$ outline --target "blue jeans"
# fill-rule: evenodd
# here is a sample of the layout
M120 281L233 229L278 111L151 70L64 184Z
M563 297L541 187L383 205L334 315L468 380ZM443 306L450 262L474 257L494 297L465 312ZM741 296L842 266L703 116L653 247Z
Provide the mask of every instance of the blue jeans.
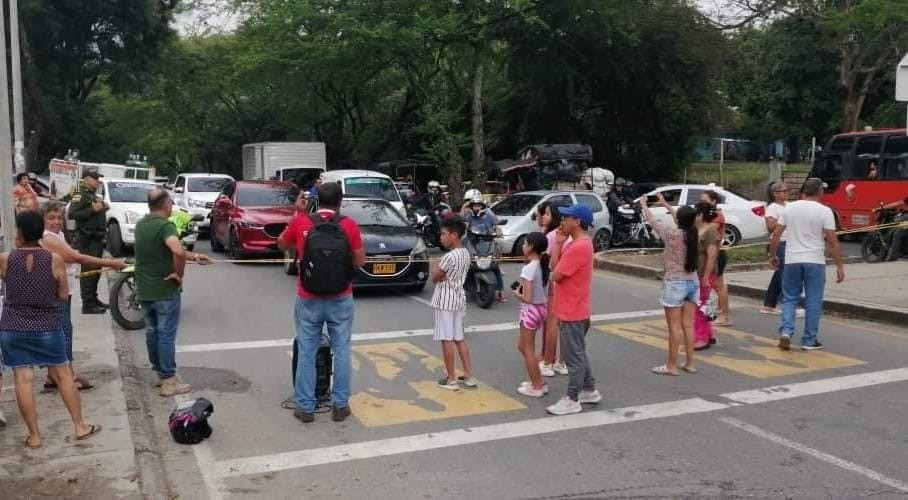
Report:
M299 347L299 352L295 385L295 397L300 409L310 413L314 411L317 403L315 394L316 378L316 353L322 341L323 325L327 327L333 359L333 376L331 393L332 405L338 409L348 406L351 381L351 338L354 315L353 297L348 295L344 297L320 299L309 299L297 298L294 309L296 336Z
M819 331L819 323L822 312L823 298L826 280L826 266L822 264L798 263L794 264L785 264L782 276L782 309L781 322L779 330L781 335L793 336L795 328L796 307L802 292L804 292L805 324L801 342L802 346L812 346L816 344Z
M175 339L179 322L181 303L181 295L177 292L172 298L154 301L140 301L141 308L144 312L146 323L146 343L150 364L161 379L168 379L176 376Z

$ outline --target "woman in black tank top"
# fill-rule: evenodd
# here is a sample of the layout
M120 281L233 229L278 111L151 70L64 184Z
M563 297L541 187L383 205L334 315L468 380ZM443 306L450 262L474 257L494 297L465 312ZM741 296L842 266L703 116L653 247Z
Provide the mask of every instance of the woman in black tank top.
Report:
M34 395L34 366L46 366L58 385L60 394L71 416L75 440L83 440L100 431L100 426L88 424L83 420L80 400L67 354L60 309L61 302L69 295L64 263L61 258L40 247L44 229L43 218L38 212L27 211L18 214L16 218L18 249L0 255L0 276L5 282L6 288L0 325L0 356L5 364L13 369L17 404L28 429L25 446L38 449L41 445Z

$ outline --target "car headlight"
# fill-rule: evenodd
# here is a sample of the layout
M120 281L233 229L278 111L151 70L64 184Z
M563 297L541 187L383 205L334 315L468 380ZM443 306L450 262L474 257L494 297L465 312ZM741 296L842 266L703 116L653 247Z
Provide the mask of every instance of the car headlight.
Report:
M142 218L142 214L134 211L125 211L124 216L125 214L125 219L127 224L135 224Z
M424 254L427 252L427 248L423 242L422 238L418 238L416 244L411 252L411 256L415 256Z
M198 208L205 208L206 206L206 202L202 200L190 199L188 201L188 205L189 207Z
M481 270L486 270L490 268L492 263L492 259L487 257L485 258L477 258L476 261L477 268Z
M259 224L246 221L240 221L239 224L242 227L248 229L264 229L264 225L263 224Z

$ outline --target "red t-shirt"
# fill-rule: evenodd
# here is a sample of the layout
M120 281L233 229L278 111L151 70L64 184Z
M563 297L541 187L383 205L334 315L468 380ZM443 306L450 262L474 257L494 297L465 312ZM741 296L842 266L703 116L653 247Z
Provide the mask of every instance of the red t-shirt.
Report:
M312 229L314 225L308 214L298 214L293 218L282 236L284 243L295 245L297 253L297 258L303 258L308 231ZM344 217L339 224L341 228L347 236L351 251L356 251L363 248L361 234L358 226L352 218ZM340 294L333 296L314 295L305 290L298 279L297 290L298 296L305 299L341 297L352 294L352 285ZM331 210L319 210L317 214L327 221L336 213Z
M583 238L572 242L564 247L554 272L564 275L563 279L555 283L555 289L553 301L553 312L559 321L572 322L587 320L591 317L591 291L594 251L591 238Z

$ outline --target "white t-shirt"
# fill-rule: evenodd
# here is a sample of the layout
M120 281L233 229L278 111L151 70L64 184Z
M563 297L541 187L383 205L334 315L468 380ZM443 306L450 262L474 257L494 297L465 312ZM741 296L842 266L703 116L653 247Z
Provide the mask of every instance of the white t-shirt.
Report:
M521 270L520 277L529 282L532 289L532 294L530 299L530 303L535 304L545 304L547 301L547 295L545 287L543 285L543 274L540 261L534 260L526 264Z
M464 287L464 283L470 267L471 260L469 251L462 247L446 252L438 265L446 274L446 279L436 284L431 302L431 306L435 309L450 311L466 311L466 297Z
M771 217L775 219L778 224L779 220L780 222L781 214L787 206L774 202L766 207L765 217ZM784 231L781 236L781 241L786 241L786 236Z
M780 216L779 223L785 226L785 233L787 237L785 256L785 265L799 263L820 264L825 265L825 244L824 230L836 230L834 214L830 208L818 202L809 200L799 200L787 204Z
M71 295L77 290L79 286L77 276L79 273L79 263L66 263L66 273L69 290ZM62 234L58 234L47 230L45 230L43 234L43 238L54 238L59 240L62 244L71 249L71 247L65 239Z

